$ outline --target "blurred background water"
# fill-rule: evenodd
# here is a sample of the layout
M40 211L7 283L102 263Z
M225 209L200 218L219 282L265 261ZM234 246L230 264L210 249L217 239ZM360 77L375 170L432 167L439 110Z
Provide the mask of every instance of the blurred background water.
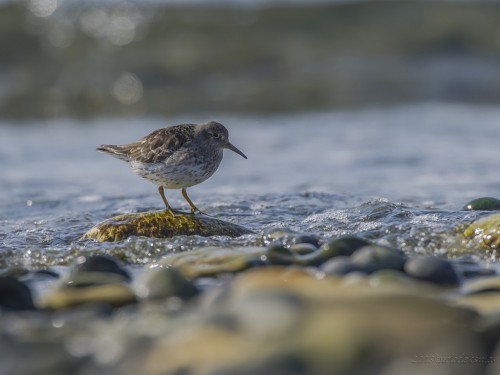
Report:
M419 101L445 101L497 104L500 98L498 64L500 49L500 3L488 1L258 1L138 1L30 0L4 2L0 9L0 116L6 118L129 116L165 116L212 112L251 113L318 110L375 105L390 105Z
M183 122L220 121L229 128L232 142L250 157L246 161L228 152L218 172L208 181L191 189L192 199L207 212L248 226L259 234L236 241L237 245L262 244L267 229L286 228L326 237L347 234L363 235L414 252L450 252L445 240L435 237L482 214L459 211L465 202L479 196L499 196L500 124L500 3L485 1L301 1L119 1L34 0L0 2L0 248L0 265L46 265L64 263L84 251L136 250L134 241L112 247L74 243L93 224L118 213L162 208L155 186L133 175L124 164L94 151L101 143L128 143L158 128ZM225 239L181 239L149 243L162 251L213 244L232 245L236 243ZM175 207L185 205L178 191L169 191L167 196ZM138 262L131 254L121 258Z

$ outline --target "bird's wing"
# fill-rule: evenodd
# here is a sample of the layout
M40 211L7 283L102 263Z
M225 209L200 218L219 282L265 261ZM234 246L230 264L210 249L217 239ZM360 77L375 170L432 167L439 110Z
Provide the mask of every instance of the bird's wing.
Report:
M154 163L163 161L179 149L187 146L191 143L194 136L194 129L195 125L189 124L184 124L167 128L159 129L153 132L147 136L133 143L121 147L122 153L127 155L132 160L147 163Z

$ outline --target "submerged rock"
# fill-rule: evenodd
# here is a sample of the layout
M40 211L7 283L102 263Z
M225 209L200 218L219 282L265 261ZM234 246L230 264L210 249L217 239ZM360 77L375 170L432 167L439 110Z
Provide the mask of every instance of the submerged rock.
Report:
M464 232L464 236L473 240L479 243L483 247L490 249L500 249L500 214L495 214L483 218L476 221L471 224L466 228Z
M116 216L106 220L98 224L85 233L82 239L92 239L102 242L120 241L132 236L139 236L161 238L166 238L179 235L222 236L238 237L239 236L253 232L239 225L227 222L205 215L196 215L180 213L173 215L166 211L154 211L152 212L133 213Z

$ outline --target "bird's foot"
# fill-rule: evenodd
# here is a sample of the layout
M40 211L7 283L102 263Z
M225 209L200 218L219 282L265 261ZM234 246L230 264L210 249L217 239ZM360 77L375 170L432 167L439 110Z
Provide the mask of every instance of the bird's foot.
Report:
M191 208L191 215L196 215L194 214L199 213L206 216L211 216L209 215L203 211L202 211L197 208Z
M165 211L170 214L170 215L174 217L179 216L183 216L188 214L188 213L183 211L177 210L170 208L166 208Z

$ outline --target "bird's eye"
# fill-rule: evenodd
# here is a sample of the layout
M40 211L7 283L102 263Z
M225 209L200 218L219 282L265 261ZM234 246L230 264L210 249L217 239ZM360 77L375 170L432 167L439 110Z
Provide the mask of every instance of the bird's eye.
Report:
M214 133L211 134L213 138L214 137L215 139L219 139L221 137L219 133L214 132Z

